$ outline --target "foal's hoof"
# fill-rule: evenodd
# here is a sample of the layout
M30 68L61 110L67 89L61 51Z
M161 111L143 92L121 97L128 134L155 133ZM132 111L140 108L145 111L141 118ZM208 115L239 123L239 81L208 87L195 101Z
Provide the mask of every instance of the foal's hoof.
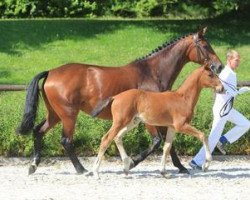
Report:
M165 169L164 170L160 170L160 173L164 178L167 173Z
M124 172L127 176L129 171L129 170L134 167L134 162L130 157L126 157L123 161L124 165Z
M202 171L204 172L208 171L209 164L210 163L206 162L202 165Z
M190 174L190 172L185 168L181 169L180 169L178 173L181 174Z
M37 166L35 165L30 165L28 173L28 175L30 175L34 173L35 173L35 172L37 168Z

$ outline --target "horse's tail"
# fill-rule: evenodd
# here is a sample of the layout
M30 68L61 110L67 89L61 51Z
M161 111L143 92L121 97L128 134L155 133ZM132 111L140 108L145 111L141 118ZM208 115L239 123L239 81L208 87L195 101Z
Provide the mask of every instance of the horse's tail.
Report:
M19 126L16 131L17 134L25 135L30 133L34 126L37 113L38 104L39 100L39 80L43 78L47 78L49 72L48 71L44 71L35 76L30 83L27 89L27 92L25 106L24 112L21 124Z
M96 117L97 116L101 113L103 109L107 107L112 101L113 103L114 98L113 97L109 97L109 98L102 101L98 103L96 107L92 110L91 115L92 117Z

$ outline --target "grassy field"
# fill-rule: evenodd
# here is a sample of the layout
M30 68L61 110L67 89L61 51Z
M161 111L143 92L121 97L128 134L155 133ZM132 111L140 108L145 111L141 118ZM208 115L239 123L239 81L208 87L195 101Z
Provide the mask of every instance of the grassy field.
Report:
M212 20L133 20L102 20L58 19L54 20L48 19L39 19L37 20L0 20L0 34L1 38L0 49L0 84L27 84L39 72L51 69L66 63L75 62L87 63L108 66L121 66L147 54L153 49L165 42L191 32L195 32L198 25L202 24L208 26L207 38L219 57L224 61L227 50L233 48L241 53L241 65L238 71L238 80L250 80L250 22L246 21L226 20L222 22L218 19ZM32 145L31 137L17 137L14 133L17 125L21 118L23 109L25 96L25 92L0 92L0 155L31 155ZM110 126L109 122L93 119L81 114L77 123L76 134L75 138L78 154L92 154L96 152L102 135ZM202 94L193 123L208 134L211 127L211 121L212 91L206 90ZM151 142L148 135L140 133L141 127L125 138L125 143L130 149L130 153L134 153L143 149ZM63 152L59 143L61 131L59 126L46 137L44 155L59 155ZM200 143L192 138L180 136L176 142L178 149L181 153L192 154L198 150ZM231 146L229 150L233 153L245 153L250 147L249 131L248 134L235 145ZM250 119L250 107L249 94L238 98L235 106ZM177 88L184 79L197 65L189 63L183 70L173 88ZM39 121L45 115L42 105L39 111ZM113 155L116 150L113 144L109 151Z

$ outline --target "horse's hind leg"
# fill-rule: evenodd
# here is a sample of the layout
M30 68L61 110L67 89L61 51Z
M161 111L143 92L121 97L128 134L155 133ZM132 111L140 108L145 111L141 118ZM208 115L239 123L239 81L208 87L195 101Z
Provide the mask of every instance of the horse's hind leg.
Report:
M36 170L41 160L42 141L43 135L44 134L43 132L39 132L39 131L46 121L45 119L44 121L43 121L38 125L34 128L33 132L34 144L34 156L33 161L29 168L29 172L28 173L29 175L34 173Z
M34 156L33 161L30 167L29 168L29 175L34 173L36 170L41 160L42 141L43 137L46 132L57 124L60 120L53 110L49 109L47 119L43 121L38 125L34 128L33 132L34 142Z
M62 144L66 152L75 168L77 172L77 173L81 174L88 171L82 166L82 165L76 155L74 150L73 141L73 135L75 127L77 112L76 113L70 116L65 117L65 114L63 118L62 117L63 128L63 132L61 140L61 144Z

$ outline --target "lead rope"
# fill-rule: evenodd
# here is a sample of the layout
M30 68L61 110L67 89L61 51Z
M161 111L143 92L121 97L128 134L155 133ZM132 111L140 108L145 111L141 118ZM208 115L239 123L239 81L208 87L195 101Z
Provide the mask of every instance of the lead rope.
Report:
M228 115L232 108L233 108L234 98L235 97L230 97L227 101L222 107L220 111L220 113L219 113L221 118ZM237 88L233 85L225 81L221 80L217 74L216 75L219 79L220 81L224 83L234 91L237 91Z

